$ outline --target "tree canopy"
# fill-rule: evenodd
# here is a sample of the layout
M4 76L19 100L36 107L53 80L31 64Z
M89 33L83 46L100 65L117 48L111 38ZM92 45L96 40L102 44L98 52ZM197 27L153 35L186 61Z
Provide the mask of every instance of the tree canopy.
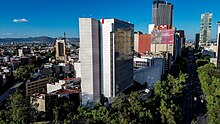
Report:
M219 76L220 74L218 70L216 70L214 65L212 64L207 64L198 68L199 78L201 82L203 93L204 91L206 101L206 105L208 110L208 119L210 124L219 124L220 122L220 113L219 115L220 107L220 80Z
M14 75L17 80L21 81L25 81L29 79L31 75L30 74L33 70L34 69L34 65L28 65L24 66L21 66L15 70L15 71Z

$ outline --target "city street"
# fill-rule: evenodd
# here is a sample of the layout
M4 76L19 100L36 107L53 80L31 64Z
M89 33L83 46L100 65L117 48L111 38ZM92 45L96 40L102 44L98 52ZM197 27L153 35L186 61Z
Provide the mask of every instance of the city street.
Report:
M197 70L197 66L195 62L195 57L193 56L194 52L191 50L190 50L187 67L188 78L186 84L185 83L185 88L183 92L184 103L183 106L183 123L186 124L191 124L191 123L194 118L195 123L202 124L208 124L207 115L206 116L207 111L204 98L203 95L200 82L198 78Z
M0 107L2 103L2 102L6 100L9 96L15 92L17 88L21 86L23 83L24 82L19 82L21 83L18 83L5 92L4 94L0 96Z

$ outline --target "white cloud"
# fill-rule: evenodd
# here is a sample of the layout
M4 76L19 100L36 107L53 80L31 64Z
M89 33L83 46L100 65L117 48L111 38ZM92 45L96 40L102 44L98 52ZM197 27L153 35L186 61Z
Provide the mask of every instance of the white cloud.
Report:
M17 34L11 33L2 33L3 36L10 36L15 35Z
M22 38L31 37L29 35L25 34L19 34L8 32L2 32L4 33L0 33L0 37L3 38L1 37L6 38Z
M18 23L28 22L28 20L23 18L24 19L14 19L13 22Z

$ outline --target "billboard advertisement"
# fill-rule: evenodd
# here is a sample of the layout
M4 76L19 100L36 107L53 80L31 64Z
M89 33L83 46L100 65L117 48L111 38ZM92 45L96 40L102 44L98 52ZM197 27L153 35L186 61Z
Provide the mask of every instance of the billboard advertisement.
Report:
M151 36L151 43L154 44L161 44L162 40L162 30L153 29Z
M174 33L175 33L173 29L170 29L166 30L161 30L162 32L162 42L160 43L165 44L174 44Z

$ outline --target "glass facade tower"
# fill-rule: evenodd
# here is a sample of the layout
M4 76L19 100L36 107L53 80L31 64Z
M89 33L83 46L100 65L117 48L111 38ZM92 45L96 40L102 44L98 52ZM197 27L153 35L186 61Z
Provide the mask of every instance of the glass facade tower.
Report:
M208 44L207 43L211 42L211 38L212 24L212 13L204 13L206 14L202 14L201 17L200 32L200 42L199 44L203 46Z
M112 102L114 97L121 92L130 86L133 82L133 60L134 38L134 25L120 20L114 19L102 19L102 55L103 57L102 62L103 72L102 77L103 83L102 88L102 92L105 97L109 98L109 102Z

